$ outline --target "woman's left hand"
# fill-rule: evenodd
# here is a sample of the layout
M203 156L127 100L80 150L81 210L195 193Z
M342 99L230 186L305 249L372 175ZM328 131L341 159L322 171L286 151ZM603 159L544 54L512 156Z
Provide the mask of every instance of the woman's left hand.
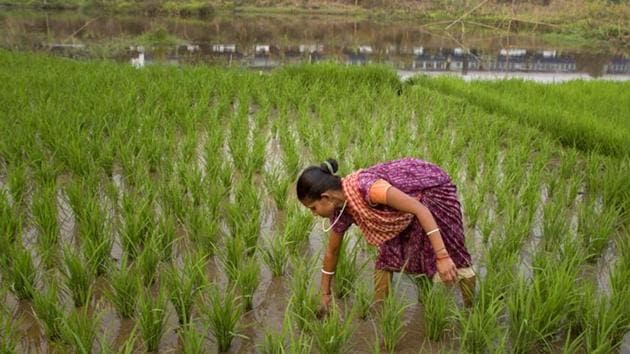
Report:
M446 283L450 283L456 280L457 276L457 269L454 263L450 257L445 257L447 258L442 258L436 261L436 267L442 281Z

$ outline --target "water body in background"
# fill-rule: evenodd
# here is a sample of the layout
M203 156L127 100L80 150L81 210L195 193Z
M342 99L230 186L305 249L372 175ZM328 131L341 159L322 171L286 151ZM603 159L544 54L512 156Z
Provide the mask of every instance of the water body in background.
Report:
M112 58L139 67L155 63L221 65L265 70L288 64L333 61L349 65L362 65L377 63L389 64L405 77L420 73L433 75L447 73L460 75L467 79L478 78L522 77L542 81L559 81L576 78L602 78L620 80L630 80L630 54L614 48L589 48L583 44L550 42L540 33L531 33L518 35L499 30L481 30L469 25L451 32L434 25L410 22L381 22L340 17L310 16L237 16L202 19L158 18L135 16L114 16L92 17L72 12L5 12L0 18L0 45L10 49L45 51L76 58Z

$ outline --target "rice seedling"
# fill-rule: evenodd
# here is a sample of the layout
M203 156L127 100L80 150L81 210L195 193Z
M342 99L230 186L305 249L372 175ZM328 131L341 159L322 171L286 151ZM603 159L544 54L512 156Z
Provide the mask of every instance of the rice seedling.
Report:
M335 306L332 306L332 309L328 315L321 321L314 321L309 324L309 328L313 336L314 342L316 347L320 353L343 353L347 351L348 342L353 333L353 328L352 324L353 318L347 315L343 318Z
M266 240L265 245L259 248L262 259L269 268L273 276L276 277L284 275L286 271L289 256L288 243L284 238L282 234L272 235L271 240Z
M348 239L346 242L342 242L339 253L340 256L337 263L334 286L335 284L335 295L342 298L355 290L355 283L359 278L365 264L359 265L357 264L357 260L359 253L360 245L357 241L350 249Z
M431 288L423 304L424 306L424 314L425 324L427 331L427 335L430 340L437 341L441 339L449 324L452 310L455 306L453 297L448 288L438 285Z
M187 214L185 223L188 234L192 242L198 247L206 252L208 256L214 255L216 251L217 245L216 246L219 229L215 212L208 212L204 207L192 207Z
M51 267L55 265L57 258L56 246L58 245L60 234L60 230L57 218L56 190L54 185L48 185L36 196L33 202L32 210L39 233L38 244L41 258L43 262L47 267Z
M405 304L398 299L391 291L385 298L382 304L382 309L377 321L383 341L383 345L388 352L392 352L395 350L398 343L405 333L403 327L403 318L404 312L411 304Z
M89 307L85 306L82 308L77 308L73 309L69 316L63 320L61 327L61 335L64 341L70 345L75 353L89 354L93 352L93 346L97 336L101 314L94 315L89 313Z
M27 167L23 163L19 163L12 166L8 169L7 184L9 189L11 193L12 200L14 205L21 208L26 206L26 196L29 190L27 177Z
M267 190L272 197L278 210L285 210L287 204L289 187L292 181L287 175L283 174L279 169L273 169L265 174L264 177L265 186Z
M285 342L286 340L284 330L281 332L276 331L267 329L265 332L262 343L257 348L261 353L266 354L282 354L286 353L286 346Z
M236 276L235 284L241 295L242 299L244 302L244 311L250 311L253 307L253 297L255 292L259 285L260 269L257 259L252 257L248 257L241 263L238 274Z
M182 347L182 352L185 354L200 354L205 352L206 348L204 348L205 335L204 334L206 331L205 327L201 329L201 331L198 330L194 322L190 322L190 323L183 325L179 334Z
M167 296L164 288L160 287L156 296L152 295L149 290L141 292L138 302L136 317L138 326L148 352L154 352L158 350L163 335L166 329L167 310Z
M173 251L174 245L176 241L176 222L172 215L166 215L161 217L158 223L155 235L153 236L156 240L156 246L160 252L161 261L162 260L167 262L171 260L173 256Z
M359 281L356 287L356 289L353 304L353 309L356 313L359 318L363 320L366 320L370 314L370 311L372 303L372 294L368 285L366 281Z
M135 272L133 268L127 265L127 261L123 259L121 267L117 270L110 273L110 288L105 293L107 298L114 306L121 317L126 319L131 317L134 313L137 300L140 294L141 286L139 275Z
M155 234L150 237L150 238L142 251L138 256L134 268L138 271L145 286L149 286L155 282L157 269L162 255L160 251L159 244L160 242L159 235Z
M512 291L507 294L507 307L510 318L509 326L514 352L529 352L533 350L539 345L547 341L562 329L567 316L573 306L575 299L576 259L564 259L561 263L553 262L545 256L538 256L535 262L541 264L535 265L533 279L531 283L522 276L517 276Z
M233 288L228 289L222 294L216 286L211 286L206 293L207 297L202 308L207 317L207 322L210 330L213 334L218 346L219 352L224 352L230 349L232 341L236 336L240 336L239 332L240 328L239 324L242 313L242 306L239 298L235 293Z
M604 208L598 213L597 202L594 198L588 198L579 210L578 219L578 234L584 247L586 254L586 261L593 262L600 256L607 246L612 235L614 235L619 215L619 210L612 208ZM598 220L595 224L592 220Z
M65 267L63 272L66 279L66 287L70 290L75 306L80 307L88 303L91 295L91 289L96 277L96 272L90 263L85 261L81 255L70 249L66 248L64 251L64 263Z
M296 252L302 244L303 245L308 240L309 234L312 226L313 220L312 216L303 211L298 205L293 204L289 207L283 236L290 246L291 253Z
M22 232L22 217L17 213L16 208L13 208L10 204L7 196L4 192L0 192L0 241L4 247L10 247L21 234Z
M9 263L3 266L3 276L9 283L11 289L17 298L23 300L28 300L32 299L36 291L37 269L33 262L31 254L25 247L15 246L6 250L12 255Z
M225 238L225 251L221 254L220 259L229 280L232 282L236 281L242 264L247 257L248 249L245 241L242 237L238 236Z
M44 293L40 292L35 292L33 296L32 307L35 315L47 338L52 341L59 341L62 337L63 309L60 305L56 284L52 283Z
M316 315L319 302L319 298L317 290L313 286L311 278L311 269L314 269L314 260L312 259L305 262L295 259L290 262L294 267L290 282L291 296L289 300L288 308L294 319L299 329L303 330L308 329L308 324L316 320Z
M191 311L197 295L202 286L203 276L203 267L206 260L198 255L194 258L188 258L186 259L183 271L180 271L172 265L163 273L164 277L163 279L167 289L170 300L177 313L180 325L185 325L191 322Z
M131 259L135 259L142 249L142 246L152 233L154 218L154 212L152 208L152 196L145 196L124 194L123 201L122 215L124 222L124 226L121 232L121 243L125 252Z
M460 339L459 337L461 351L469 353L485 353L494 349L502 329L499 320L504 307L501 295L497 296L492 295L484 281L480 286L477 300L471 309L460 309L456 314L456 319L459 327Z
M0 353L17 353L18 337L17 335L18 333L16 324L12 314L5 306L1 306L0 309ZM4 299L6 294L4 288L0 292L0 298Z

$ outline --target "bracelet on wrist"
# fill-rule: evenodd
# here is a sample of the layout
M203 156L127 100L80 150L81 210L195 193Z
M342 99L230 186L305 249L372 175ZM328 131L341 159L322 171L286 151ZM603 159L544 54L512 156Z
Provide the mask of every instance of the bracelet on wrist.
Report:
M322 268L321 267L321 271L323 274L330 275L334 275L335 273L335 271L330 271L330 272L325 270Z
M439 228L436 228L430 231L426 232L427 237L428 236L432 234L440 231Z

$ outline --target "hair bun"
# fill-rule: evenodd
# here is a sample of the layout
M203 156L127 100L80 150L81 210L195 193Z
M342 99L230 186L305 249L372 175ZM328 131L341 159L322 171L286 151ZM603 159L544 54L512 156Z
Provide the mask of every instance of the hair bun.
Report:
M338 170L338 163L335 159L329 158L323 162L320 166L324 171L326 171L332 175L334 175Z

